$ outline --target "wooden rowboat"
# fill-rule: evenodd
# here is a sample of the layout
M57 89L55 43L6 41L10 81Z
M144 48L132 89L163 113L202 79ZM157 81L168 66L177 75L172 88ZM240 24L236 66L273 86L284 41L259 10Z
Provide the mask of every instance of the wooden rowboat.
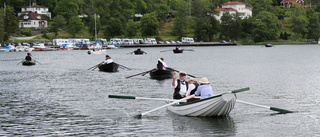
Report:
M229 114L230 112L234 107L236 100L236 95L232 93L227 93L200 100L194 101L186 103L176 104L172 105L168 107L168 110L179 115L190 116L200 116L204 117L217 116L224 116Z
M149 73L151 78L154 79L161 80L168 79L172 78L172 71L170 70L156 70L152 71Z
M178 50L180 49L174 49L173 52L176 53L183 53L183 49Z
M98 67L100 71L109 72L117 72L118 70L119 64L115 63L111 62L113 63L105 64L101 65Z
M141 50L139 51L140 50L136 50L132 52L136 55L140 55L145 54L145 52Z
M24 65L29 66L37 64L36 63L36 61L26 61L28 60L24 61L23 60L22 65Z

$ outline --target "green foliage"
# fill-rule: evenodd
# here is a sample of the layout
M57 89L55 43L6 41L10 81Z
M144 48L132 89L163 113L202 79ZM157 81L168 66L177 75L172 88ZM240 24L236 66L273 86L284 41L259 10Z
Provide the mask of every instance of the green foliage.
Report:
M77 16L80 14L78 13L79 9L78 4L74 1L76 0L60 0L56 6L54 10L54 13L58 15L62 15L67 21L68 23L69 21L69 19L73 16Z
M3 41L4 35L5 34L4 29L4 14L0 14L0 43L4 42ZM0 8L0 13L3 13L4 12L3 8Z
M306 33L308 32L307 27L307 26L309 23L309 21L307 17L306 16L306 10L299 4L294 3L294 7L296 8L289 8L291 9L287 11L286 14L289 18L289 22L293 25L291 25L291 29L295 34L294 40L296 40L297 34L301 34Z
M100 21L98 17L97 16L95 20L95 16L90 16L92 15L88 16L88 22L86 26L88 26L89 30L89 34L90 32L91 36L95 37L95 33L96 33L98 34L100 30L101 26L101 25Z
M138 31L138 27L136 23L132 20L129 20L126 27L126 31L125 35L130 38L134 37L137 33Z
M121 36L123 34L123 30L121 25L118 25L122 23L121 22L119 18L117 18L111 17L108 21L107 25L105 29L104 34L107 38L111 38L117 36Z
M6 6L4 18L4 33L5 33L4 37L4 41L7 41L8 40L10 35L14 34L18 28L19 25L18 24L17 17L13 7L10 6Z
M77 16L74 16L70 18L67 30L68 34L69 33L74 37L84 29L84 25L81 19Z
M159 30L159 23L156 17L156 14L154 13L147 13L149 14L145 14L141 19L140 29L142 36L150 36L157 35Z
M50 30L51 31L55 33L55 37L56 36L58 35L58 31L64 29L66 24L64 17L60 15L57 15L57 16L53 18L53 20Z
M23 28L25 29L21 29L21 34L28 36L32 36L32 30L28 28Z
M178 2L176 3L180 5L181 6L177 7L177 12L175 13L174 28L172 32L172 34L178 36L182 37L184 34L188 24L187 25L187 20L188 10L187 12L188 7L187 3L183 0L175 0Z

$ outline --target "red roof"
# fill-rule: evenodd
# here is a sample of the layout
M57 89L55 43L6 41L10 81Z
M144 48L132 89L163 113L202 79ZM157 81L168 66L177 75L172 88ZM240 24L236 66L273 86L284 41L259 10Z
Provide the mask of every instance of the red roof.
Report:
M294 2L298 1L296 0L282 0L281 3Z
M235 1L230 1L221 5L244 5L246 4L241 2Z
M222 11L235 11L235 9L231 8L218 8L220 7L216 8L215 10Z
M48 20L48 19L40 14L34 13L28 13L22 16L20 16L19 20ZM28 18L26 19L23 17L28 16ZM37 16L40 16L40 19L37 18Z

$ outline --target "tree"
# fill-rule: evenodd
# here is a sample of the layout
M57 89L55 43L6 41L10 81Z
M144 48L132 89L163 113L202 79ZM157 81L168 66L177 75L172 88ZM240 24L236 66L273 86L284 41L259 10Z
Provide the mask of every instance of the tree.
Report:
M142 36L150 36L157 35L159 30L159 22L158 22L156 14L153 12L154 13L149 13L144 15L141 19L140 29Z
M84 29L84 25L81 19L77 16L74 16L70 18L67 30L68 34L69 33L74 37L80 32Z
M55 32L55 38L58 34L58 31L64 29L66 24L64 17L60 15L57 15L57 16L53 18L52 27L50 28L52 32Z
M95 16L91 16L91 14L88 18L88 22L89 21L87 25L89 29L89 34L90 32L91 36L95 37L95 33L99 34L98 33L101 27L100 21L100 17L99 19L97 16L95 20Z
M4 35L4 13L3 15L4 11L3 8L0 8L0 43L4 42L3 41Z
M308 32L307 27L307 26L309 23L308 18L306 16L306 10L299 4L295 3L293 4L294 8L290 8L290 10L286 12L286 14L289 18L289 22L291 25L291 30L295 33L294 38L294 40L296 40L297 34L301 34L306 33Z
M267 34L266 37L267 35L266 39L268 40L272 40L278 38L276 37L280 29L280 24L278 19L276 15L275 17L275 14L265 11L263 11L261 12L257 15L255 16L256 20L260 22L265 24L267 28L267 30L263 30L261 31L266 31L265 33Z
M69 19L74 16L78 16L80 14L78 13L79 9L78 4L74 1L76 0L60 0L56 6L54 10L54 13L57 15L62 15L67 21L68 23L69 21Z
M309 23L307 29L308 29L307 38L309 39L313 39L318 40L320 36L320 13L318 12L316 12L312 9L308 9L307 12L307 16L309 20Z
M123 34L123 30L121 25L118 25L122 23L121 22L119 18L117 18L111 17L108 21L108 23L105 29L104 34L106 37L111 38L115 36L119 36Z
M228 12L226 12L226 14L225 12L221 18L221 25L220 23L221 28L220 26L221 30L220 28L221 37L226 39L226 38L230 39L230 33L232 33L232 28L233 30L232 25L233 19L232 15Z
M262 42L266 41L269 34L268 35L268 31L265 31L268 29L266 24L259 21L258 20L255 24L256 27L253 29L252 33L252 37L255 43L256 42Z
M126 33L125 33L127 37L131 38L135 36L136 35L138 31L137 32L138 29L136 24L132 19L128 21L127 25L125 31L126 29Z
M188 7L187 2L186 2L183 0L177 0L179 6L177 8L177 12L175 14L174 27L172 33L174 35L178 35L176 36L182 37L184 34L188 24L187 23Z
M4 37L4 41L8 40L10 35L15 33L18 28L18 23L16 14L13 7L9 6L6 6L5 12L4 23L4 34L5 32Z

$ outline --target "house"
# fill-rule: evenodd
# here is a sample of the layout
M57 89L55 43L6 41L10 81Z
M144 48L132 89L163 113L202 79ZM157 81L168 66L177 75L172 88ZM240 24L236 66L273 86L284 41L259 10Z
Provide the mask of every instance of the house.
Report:
M291 3L295 2L299 4L303 7L304 7L304 1L302 0L282 0L280 3L281 6L286 7L292 8L293 4Z
M22 16L19 17L19 28L40 28L40 26L41 24L43 28L47 28L48 26L48 19L40 14L31 12L27 12L29 13L26 13Z
M236 14L237 11L239 13L241 18L243 19L248 17L251 16L252 16L252 7L250 7L246 6L246 4L241 2L235 1L229 1L229 2L222 4L222 5L221 9L219 6L214 10L219 11L219 14L217 15L213 15L217 18L215 19L221 20L221 16L222 17L224 13L229 12L231 14Z
M49 12L49 8L45 6L40 6L35 4L37 3L33 3L32 5L28 6L22 6L20 14L19 12L18 15L19 17L22 13L23 14L31 12L36 13L43 15L45 15L51 19L51 12Z

